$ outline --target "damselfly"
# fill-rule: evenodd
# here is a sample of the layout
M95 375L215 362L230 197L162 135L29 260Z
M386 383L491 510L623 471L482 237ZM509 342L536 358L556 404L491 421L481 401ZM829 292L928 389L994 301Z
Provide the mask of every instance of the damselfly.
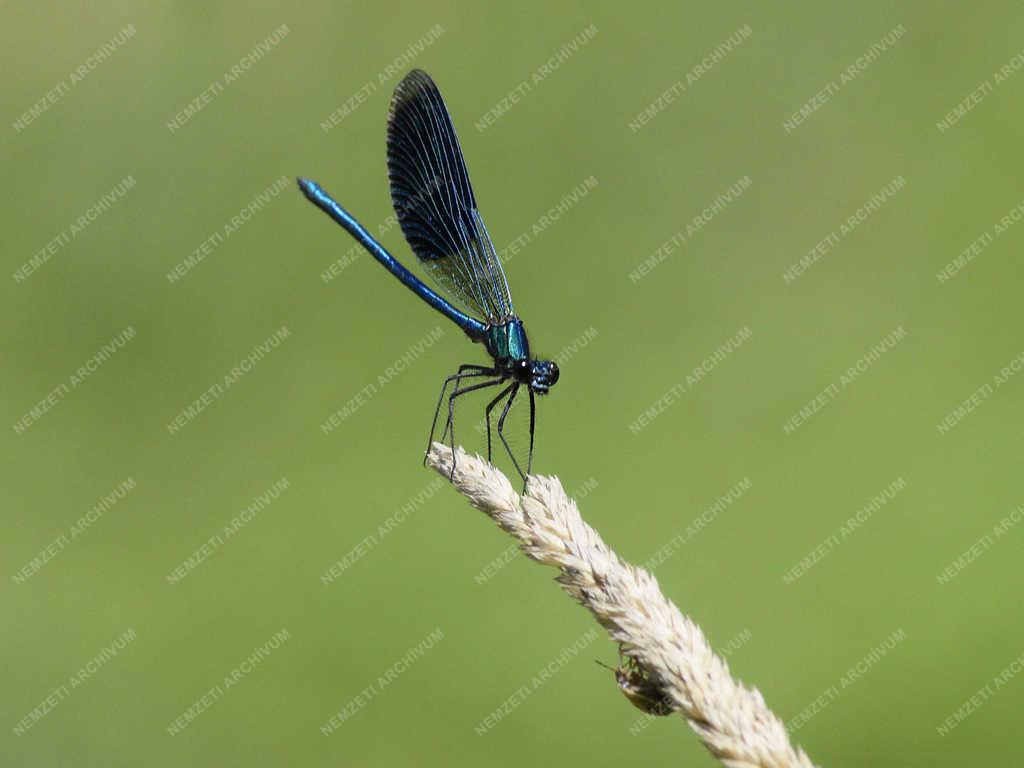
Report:
M441 407L450 386L446 424L440 440L450 437L453 450L455 398L485 388L502 387L485 408L488 460L491 460L491 412L503 402L496 431L523 480L532 470L535 423L535 395L545 395L560 377L556 362L532 358L524 325L516 314L502 265L480 214L452 120L435 82L422 70L412 70L397 86L390 105L387 132L387 162L393 206L408 244L449 299L433 291L390 254L361 224L316 183L300 177L298 182L305 196L360 242L373 257L428 304L456 323L475 342L482 343L493 360L491 365L464 364L446 378L436 407L427 448L432 444ZM529 395L529 452L524 473L504 433L506 418L521 388Z

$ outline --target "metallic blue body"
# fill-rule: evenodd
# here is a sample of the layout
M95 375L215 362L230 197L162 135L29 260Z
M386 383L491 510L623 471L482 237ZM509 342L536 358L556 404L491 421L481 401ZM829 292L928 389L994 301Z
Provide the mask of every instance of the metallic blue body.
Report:
M516 316L505 322L488 326L485 339L485 344L490 355L497 361L518 361L529 360L529 346L523 323Z
M324 190L317 183L299 177L298 183L306 197L346 230L367 249L372 256L403 283L431 306L452 320L475 341L486 343L490 352L492 334L488 325L460 311L426 285L396 259L353 217L346 211ZM520 348L515 341L500 348ZM525 336L522 332L522 324L518 323L523 346L525 347Z

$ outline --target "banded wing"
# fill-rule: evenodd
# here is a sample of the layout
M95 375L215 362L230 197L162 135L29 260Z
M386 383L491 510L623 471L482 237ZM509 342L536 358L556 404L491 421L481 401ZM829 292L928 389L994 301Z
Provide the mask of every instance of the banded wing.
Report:
M389 111L387 138L387 159L393 205L406 240L438 285L460 303L488 321L501 321L514 313L506 278L493 245L479 213L455 129L437 86L425 72L413 69L396 87Z

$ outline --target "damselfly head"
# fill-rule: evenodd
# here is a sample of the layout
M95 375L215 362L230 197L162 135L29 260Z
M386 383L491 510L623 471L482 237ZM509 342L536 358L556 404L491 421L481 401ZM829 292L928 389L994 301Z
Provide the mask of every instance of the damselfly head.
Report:
M549 389L558 381L559 375L559 369L555 361L537 360L529 362L530 370L530 374L529 385L531 390L537 394L543 395L548 393Z

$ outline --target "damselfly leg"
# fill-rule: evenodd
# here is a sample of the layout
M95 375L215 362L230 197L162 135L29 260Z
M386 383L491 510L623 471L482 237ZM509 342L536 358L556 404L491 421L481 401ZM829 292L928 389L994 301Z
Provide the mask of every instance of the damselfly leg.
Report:
M502 384L506 380L503 378L499 378L488 381L482 382L472 384L463 388L459 388L461 380L457 380L455 389L449 397L449 411L446 426L441 438L443 443L445 436L450 434L450 444L452 452L452 466L449 480L454 480L454 476L456 461L455 446L454 423L454 414L455 398L474 391ZM469 378L467 375L462 378Z
M506 402L498 422L498 435L505 447L516 469L524 481L524 490L527 475L522 470L504 434L504 426L507 416L520 388L520 384L515 383ZM532 446L529 463L532 464ZM531 431L531 444L532 442L532 429Z
M535 414L535 394L533 390L529 390L530 414L529 437L529 447L527 475L532 474L532 458L534 450ZM524 491L525 489L525 478L524 480Z
M516 384L513 382L499 393L488 405L485 410L485 414L488 452L487 454L488 462L493 464L492 453L491 418L491 411L502 399L506 397Z
M441 406L444 401L445 394L449 384L453 381L457 382L463 378L471 378L498 374L494 368L472 364L464 364L459 367L458 372L447 377L444 381L435 410L427 446L424 457L424 467L426 464L427 456L434 441L434 436L436 429L436 425ZM443 443L448 428L447 424L441 439Z

